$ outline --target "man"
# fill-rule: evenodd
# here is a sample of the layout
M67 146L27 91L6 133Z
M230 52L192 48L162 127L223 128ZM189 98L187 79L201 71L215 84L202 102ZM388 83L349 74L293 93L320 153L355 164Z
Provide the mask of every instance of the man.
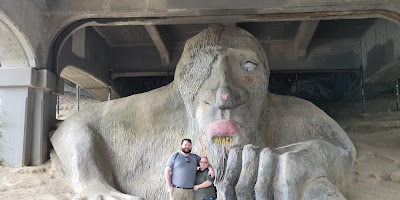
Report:
M208 158L206 157L202 157L200 161L200 169L197 171L195 184L194 189L194 200L215 200L217 197L215 188L213 184L214 178L209 175L208 174L208 169L209 165Z
M165 172L165 177L167 185L171 200L193 200L193 189L196 177L196 170L199 165L200 157L195 154L191 154L192 144L190 139L183 139L181 142L181 151L173 154L169 159L166 165Z

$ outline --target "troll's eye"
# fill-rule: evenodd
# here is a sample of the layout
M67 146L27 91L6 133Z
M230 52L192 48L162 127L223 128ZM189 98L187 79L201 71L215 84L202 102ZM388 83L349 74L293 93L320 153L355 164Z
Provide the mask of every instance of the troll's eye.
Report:
M246 61L242 66L242 68L246 71L251 72L249 71L254 71L256 67L256 64L252 62L248 61Z

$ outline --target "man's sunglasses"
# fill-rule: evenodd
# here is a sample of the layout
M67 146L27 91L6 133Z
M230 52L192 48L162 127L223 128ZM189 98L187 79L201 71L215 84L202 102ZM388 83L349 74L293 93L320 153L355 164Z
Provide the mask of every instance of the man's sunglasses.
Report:
M186 162L189 162L189 158L187 156L186 158Z

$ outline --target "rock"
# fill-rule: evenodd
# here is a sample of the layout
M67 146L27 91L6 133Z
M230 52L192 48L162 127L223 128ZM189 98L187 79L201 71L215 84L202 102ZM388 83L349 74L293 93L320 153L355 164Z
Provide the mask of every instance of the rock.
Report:
M391 177L391 180L395 182L400 182L400 169L399 171L393 172L390 177Z
M372 174L369 176L375 179L375 181L379 182L382 178L380 174Z
M55 153L54 149L50 151L51 168L48 172L51 177L53 178L57 177L58 178L65 178L65 174L60 161L57 154Z

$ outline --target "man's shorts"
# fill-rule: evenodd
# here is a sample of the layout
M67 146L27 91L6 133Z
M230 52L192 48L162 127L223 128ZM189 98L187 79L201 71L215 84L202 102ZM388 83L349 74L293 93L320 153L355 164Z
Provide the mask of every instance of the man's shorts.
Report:
M171 193L170 194L170 199L173 200L193 200L194 196L194 194L193 189L185 189L181 188L173 187L173 189Z

